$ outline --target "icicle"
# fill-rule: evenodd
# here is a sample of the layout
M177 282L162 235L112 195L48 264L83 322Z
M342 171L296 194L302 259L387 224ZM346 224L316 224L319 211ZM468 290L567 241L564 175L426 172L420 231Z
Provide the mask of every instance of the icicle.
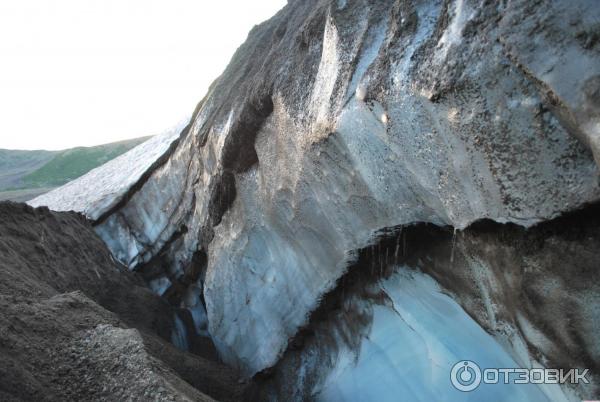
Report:
M383 265L382 258L381 243L379 243L378 248L378 255L379 269L380 273L382 269L382 263Z
M451 265L454 261L454 254L456 238L457 228L454 228L453 236L452 241L451 256L450 261Z
M371 277L374 273L375 257L375 244L371 245L371 250L370 267L370 271Z
M400 231L397 237L396 246L394 254L395 263L398 263L398 256L400 245L400 239L402 235L402 232L403 228L401 227Z
M386 267L389 266L389 249L390 248L386 247L385 264ZM383 277L383 266L380 273L380 277Z

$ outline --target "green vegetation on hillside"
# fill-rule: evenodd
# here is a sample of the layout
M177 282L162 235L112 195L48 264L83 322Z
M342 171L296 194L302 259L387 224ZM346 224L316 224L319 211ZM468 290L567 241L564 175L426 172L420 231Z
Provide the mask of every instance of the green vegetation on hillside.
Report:
M32 151L0 149L0 174L7 172L17 171L29 168L32 166L43 164L49 161L58 151L32 150Z
M91 170L113 159L126 152L150 138L149 136L140 138L91 147L81 147L60 151L28 151L0 149L0 200L6 199L20 201L28 200L79 177Z
M115 158L148 139L150 137L145 137L132 140L93 147L80 147L62 151L42 167L23 177L23 182L27 188L58 186L62 185L81 176L91 170Z

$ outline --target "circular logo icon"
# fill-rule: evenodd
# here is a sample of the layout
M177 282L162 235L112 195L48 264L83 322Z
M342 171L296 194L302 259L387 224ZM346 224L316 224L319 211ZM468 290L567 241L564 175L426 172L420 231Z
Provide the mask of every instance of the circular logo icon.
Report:
M453 386L460 391L465 392L469 392L475 390L480 385L482 378L480 367L476 363L467 360L463 360L454 365L451 371L451 381Z

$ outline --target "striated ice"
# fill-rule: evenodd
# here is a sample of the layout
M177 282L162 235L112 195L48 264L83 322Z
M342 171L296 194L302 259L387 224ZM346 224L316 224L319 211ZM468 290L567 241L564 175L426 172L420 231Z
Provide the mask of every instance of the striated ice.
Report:
M379 402L404 400L411 401L484 401L511 402L562 401L566 400L559 389L554 391L550 399L538 385L526 384L482 384L473 392L462 392L453 387L450 380L450 372L455 363L464 360L471 360L482 368L519 368L519 366L491 335L487 333L450 297L444 294L432 278L419 272L399 271L381 283L381 287L389 298L392 304L375 306L371 328L357 353L347 350L341 353L321 389L316 390L319 401L342 401Z

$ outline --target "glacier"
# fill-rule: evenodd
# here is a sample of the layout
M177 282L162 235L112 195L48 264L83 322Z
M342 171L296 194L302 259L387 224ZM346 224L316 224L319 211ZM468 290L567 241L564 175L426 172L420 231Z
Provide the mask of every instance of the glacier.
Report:
M184 119L168 130L155 136L124 154L105 164L96 168L79 178L62 186L59 191L52 191L27 202L34 207L51 205L55 211L74 211L82 213L94 221L99 219L117 205L131 188L142 179L143 175L167 152L169 148L179 137L189 119Z
M452 386L450 373L453 365L462 360L471 360L483 368L516 368L520 367L500 345L497 341L482 329L452 298L445 294L432 278L424 274L400 268L393 275L381 282L380 286L390 300L390 305L375 307L371 330L362 341L358 351L343 350L338 357L333 369L320 387L315 390L316 401L397 401L401 395L402 400L419 401L568 401L558 386L527 384L482 384L472 392L462 392Z
M223 360L251 377L274 371L293 385L295 373L284 370L291 340L309 326L324 297L337 289L362 250L378 243L381 229L429 225L456 233L452 253L436 259L433 254L450 243L432 237L423 245L414 244L407 253L430 246L413 265L423 268L522 366L561 364L579 367L599 361L599 347L594 335L598 320L596 233L582 218L570 217L561 227L556 220L600 202L598 146L600 54L594 40L600 9L592 0L556 1L544 6L524 0L495 3L471 0L365 1L349 2L309 0L291 1L270 20L256 26L197 107L186 128L153 148L135 150L104 168L115 180L105 184L92 174L31 203L57 210L76 210L93 219L96 231L121 263L145 274L156 290L190 315L195 333L209 334ZM594 394L595 384L566 392L568 399ZM504 233L521 238L529 251L503 240ZM313 370L325 379L334 367L327 364ZM293 397L301 401L312 388L289 386L299 390ZM553 250L551 242L561 245L568 260ZM295 372L310 377L308 366L297 366ZM351 337L354 344L363 338L365 328ZM124 174L130 157L135 175ZM336 353L320 350L328 363ZM393 312L376 308L383 317ZM492 229L469 231L473 226ZM381 325L376 312L373 325Z

